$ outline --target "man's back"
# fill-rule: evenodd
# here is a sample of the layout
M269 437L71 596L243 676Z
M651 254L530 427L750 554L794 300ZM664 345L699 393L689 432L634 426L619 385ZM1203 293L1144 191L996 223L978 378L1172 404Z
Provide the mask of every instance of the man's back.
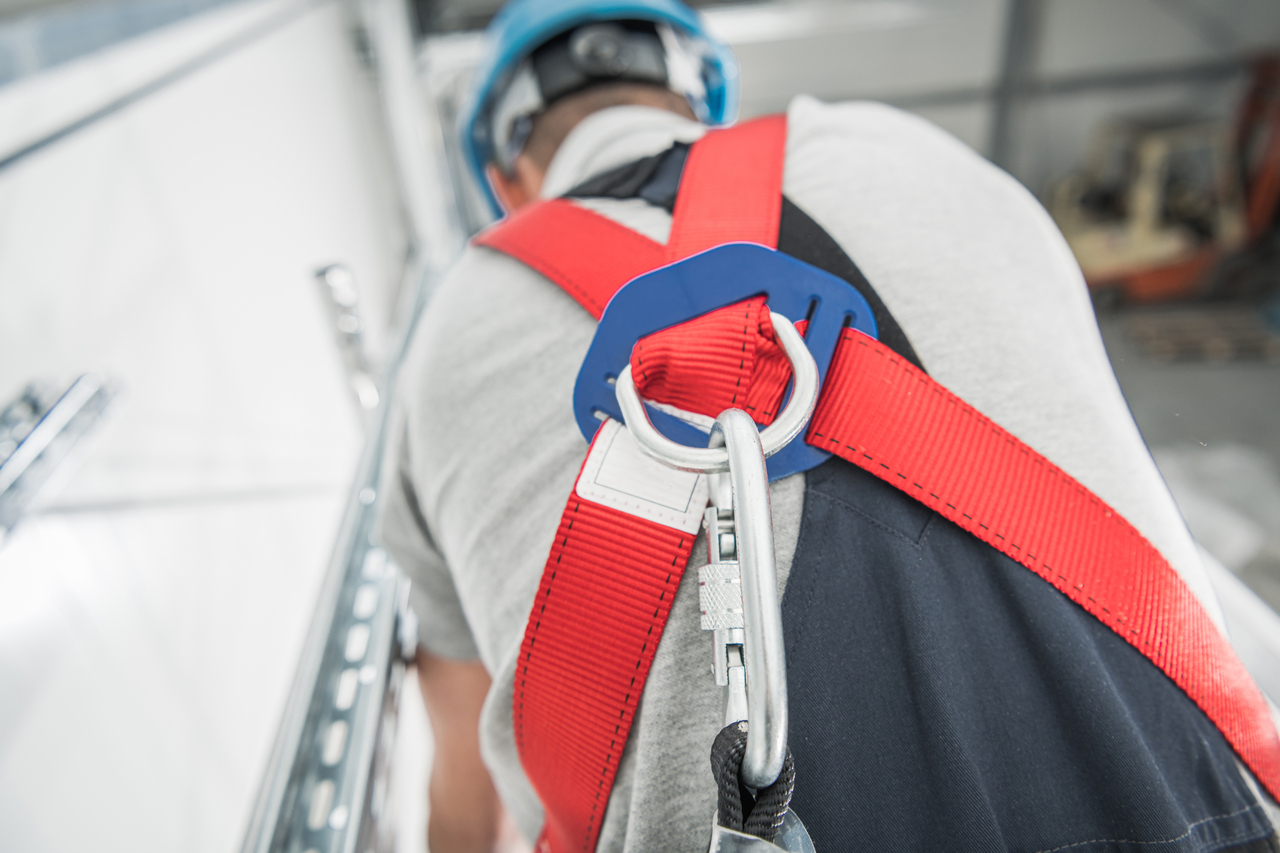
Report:
M1193 546L1141 442L1107 364L1077 268L1046 215L1022 188L962 146L917 119L871 103L828 108L802 98L791 108L784 195L825 229L860 267L933 377L1047 457L1128 517L1216 612ZM539 826L539 808L515 755L510 722L515 655L547 552L586 448L571 414L572 383L595 326L590 317L550 282L518 263L488 250L473 248L443 284L422 325L404 390L409 403L401 475L422 521L414 520L410 502L393 500L387 524L387 540L414 579L427 650L452 658L478 655L495 679L482 720L486 759L505 800L530 838ZM689 571L676 599L612 795L600 844L602 850L692 850L704 844L715 797L706 757L721 720L724 700L707 673L708 642L697 626L696 573ZM601 172L701 135L701 126L658 111L624 108L594 114L568 137L549 169L543 194L559 195ZM775 483L772 494L781 580L785 588L802 523L813 518L802 475ZM642 201L588 200L580 202L662 242L671 221L665 210ZM848 572L876 572L850 554ZM872 518L891 537L902 526ZM886 665L896 666L902 650L894 645ZM784 611L798 602L793 589L784 598ZM849 487L827 489L834 502Z

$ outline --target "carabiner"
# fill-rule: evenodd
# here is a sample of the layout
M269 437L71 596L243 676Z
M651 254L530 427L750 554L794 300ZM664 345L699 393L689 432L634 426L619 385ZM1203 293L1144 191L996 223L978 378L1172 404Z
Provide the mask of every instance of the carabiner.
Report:
M713 631L713 669L717 683L728 686L725 727L745 719L747 723L738 780L761 793L777 784L786 786L780 824L774 824L776 833L758 837L721 825L718 812L713 820L710 853L767 853L772 850L793 853L814 853L813 843L800 818L788 807L795 771L789 767L787 746L788 712L786 670L768 482L760 436L751 418L743 410L731 409L721 413L712 429L711 446L723 444L728 456L729 474L711 474L710 493L713 500L705 515L710 564L699 569L702 629ZM731 729L724 729L713 748L712 767L723 768L722 740ZM725 782L721 769L715 770L723 802ZM762 795L752 810L752 821L765 801ZM778 806L776 795L767 809ZM787 780L779 777L787 766Z
M788 719L786 671L767 474L760 435L750 416L738 408L721 412L712 430L712 445L720 438L728 455L734 552L740 577L743 642L740 653L745 666L746 716L749 726L741 776L746 785L757 788L767 787L777 780L785 760ZM719 522L713 533L721 558L725 554ZM712 488L712 494L723 501L725 491L722 483ZM723 507L708 510L719 515Z
M747 721L738 780L753 789L766 789L778 782L787 761L788 711L786 669L766 459L800 435L817 405L819 368L788 318L771 312L776 335L793 368L792 397L772 424L761 432L746 411L727 408L714 421L708 448L691 448L669 440L653 427L631 379L629 366L619 373L614 390L628 430L645 453L670 467L709 474L712 501L705 514L709 565L700 568L701 628L713 632L713 671L718 684L729 686L724 725ZM786 808L793 777L788 770L786 798L771 818L783 847L714 823L711 848L714 853L773 849L812 853L812 844L800 820Z

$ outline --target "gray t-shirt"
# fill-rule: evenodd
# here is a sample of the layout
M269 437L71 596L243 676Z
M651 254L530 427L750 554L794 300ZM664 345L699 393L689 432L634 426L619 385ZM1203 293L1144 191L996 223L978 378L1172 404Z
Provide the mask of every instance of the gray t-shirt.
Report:
M839 243L867 276L935 379L1071 474L1130 520L1172 564L1222 627L1206 570L1128 411L1107 360L1080 271L1052 221L1027 190L958 141L921 119L875 103L824 104L802 96L790 104L784 192ZM511 720L513 674L524 627L562 511L588 447L572 417L572 387L596 325L590 316L548 279L496 251L470 247L441 285L421 322L403 377L382 537L411 579L423 645L440 656L481 660L494 679L481 719L482 752L504 802L530 840L541 830L542 811L517 759ZM697 571L688 570L680 587L619 770L600 837L599 851L705 851L716 797L707 755L723 718L724 693L710 677L710 638L698 629ZM543 194L557 197L589 177L702 135L704 128L670 113L641 107L617 107L594 114L572 131L549 168ZM771 485L780 585L784 589L798 533L805 478L798 474ZM588 200L582 204L661 242L668 236L670 216L642 201ZM705 563L705 547L697 545L689 566Z

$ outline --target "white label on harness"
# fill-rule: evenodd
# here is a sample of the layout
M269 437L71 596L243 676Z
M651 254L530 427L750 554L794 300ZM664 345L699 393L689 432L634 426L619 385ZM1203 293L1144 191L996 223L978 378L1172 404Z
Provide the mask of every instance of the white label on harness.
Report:
M576 486L576 493L584 499L689 533L697 533L708 501L707 479L704 475L673 469L645 455L624 426L616 420L608 420L603 426L593 445Z

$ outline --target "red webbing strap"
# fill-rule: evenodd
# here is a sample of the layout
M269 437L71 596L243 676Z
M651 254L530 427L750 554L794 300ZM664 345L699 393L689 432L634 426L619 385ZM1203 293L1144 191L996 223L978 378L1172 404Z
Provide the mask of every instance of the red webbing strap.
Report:
M667 242L667 257L677 260L728 242L750 242L773 248L778 247L778 220L782 215L782 169L786 159L787 135L787 115L766 115L727 130L709 133L690 147L671 223L671 236Z
M690 148L673 214L671 235L667 247L668 259L677 260L728 242L745 241L776 248L782 200L782 185L786 140L786 115L773 115L744 122L729 130L709 133Z
M513 703L515 739L521 762L544 807L546 818L537 851L594 851L617 768L654 655L696 536L580 498L575 489L564 511L527 624L516 673Z
M713 418L729 407L747 411L755 421L765 426L773 422L791 372L784 352L777 341L763 295L716 310L682 324L642 338L633 349L631 357L632 377L641 396ZM735 335L724 334L729 329L737 330Z
M846 330L830 369L806 440L882 478L1039 575L1129 642L1171 678L1202 709L1273 797L1280 797L1280 741L1261 692L1195 596L1158 551L1118 513L1052 463L982 415L883 344L854 330Z
M546 820L538 851L594 851L615 771L694 536L578 498L575 492L570 498L546 566L522 646L512 709L521 762L544 807ZM520 260L558 284L597 319L614 292L632 278L673 260L729 240L747 240L776 247L786 120L776 116L709 133L691 147L675 209L670 242L664 247L568 200L539 201L481 233L474 241ZM752 317L735 317L736 329L767 333L753 360L738 356L737 380L788 376L766 312L756 305ZM768 423L783 391L767 382L745 390L745 404L762 411L757 420ZM714 228L694 227L699 216L723 220ZM725 345L742 351L741 338Z
M566 199L533 202L473 237L473 243L500 251L528 265L560 286L598 320L612 295L628 281L659 266L729 241L749 241L776 248L781 206L781 187L786 137L785 115L758 118L725 130L711 131L692 145L683 171L668 243L664 246Z
M598 320L611 296L626 282L663 264L665 259L663 246L614 221L564 199L534 202L477 235L472 242L503 252L537 270L562 288Z

